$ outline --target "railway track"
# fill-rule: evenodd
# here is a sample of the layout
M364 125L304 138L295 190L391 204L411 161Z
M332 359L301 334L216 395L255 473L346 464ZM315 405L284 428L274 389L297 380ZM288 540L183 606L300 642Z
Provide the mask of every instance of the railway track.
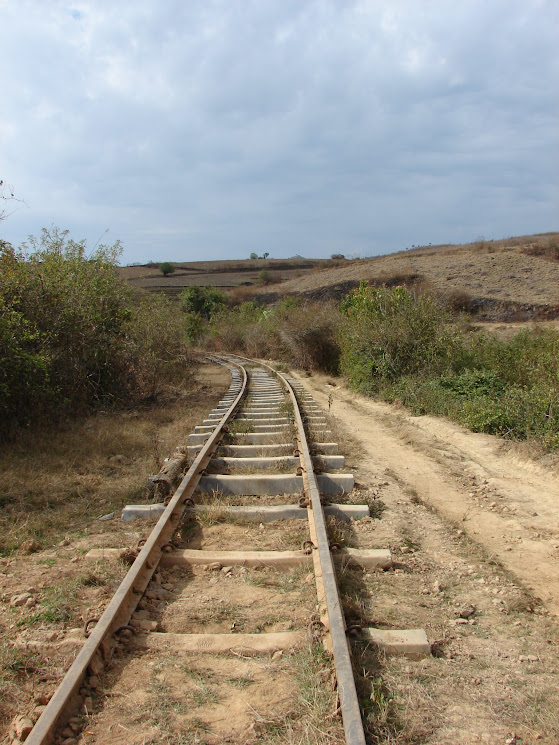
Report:
M205 655L234 660L233 664L256 657L277 660L294 649L322 646L331 659L346 744L359 745L366 742L352 663L348 629L363 642L377 645L388 653L405 654L411 658L425 656L430 649L423 631L386 631L362 627L347 628L336 575L352 567L362 571L378 571L391 567L390 551L381 548L347 549L333 542L328 533L328 518L348 523L369 515L368 506L348 503L346 497L353 487L353 476L343 472L344 463L321 410L297 382L267 366L237 357L213 358L232 373L229 391L188 440L189 467L178 488L161 504L127 506L123 512L123 520L160 516L147 540L127 555L132 565L100 619L87 620L84 631L88 638L27 739L29 745L112 741L96 734L90 720L110 698L105 685L102 695L97 681L120 660L147 653L174 658ZM251 604L258 603L257 615L239 622L234 612L224 615L222 607L248 590ZM290 607L291 591L278 603L275 581L266 581L266 572L285 573L291 586L299 585L299 604ZM101 560L122 555L122 549L99 549L88 552L88 559ZM267 545L261 546L266 525L274 526ZM219 526L229 525L229 536L224 543ZM281 534L283 524L290 526L288 541ZM174 691L168 699L176 702L180 692ZM202 614L201 602L208 604Z

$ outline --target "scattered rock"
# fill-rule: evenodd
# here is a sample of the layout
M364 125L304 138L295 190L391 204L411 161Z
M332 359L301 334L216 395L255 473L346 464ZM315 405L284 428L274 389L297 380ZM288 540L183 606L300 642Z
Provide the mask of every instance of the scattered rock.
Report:
M25 603L26 607L33 607L37 605L37 602L35 598L31 597L29 597Z
M15 718L12 723L12 728L15 734L16 738L21 741L25 741L31 732L33 728L33 722L27 717L19 715Z
M442 587L441 583L437 580L436 580L433 585L434 592L437 593L437 594L442 592Z
M26 592L15 596L11 599L10 604L14 607L25 605L29 599L32 599L32 595Z
M113 519L115 514L116 513L113 512L106 514L98 518L98 521L107 521Z
M207 565L207 569L210 571L220 571L222 568L222 564L219 562L214 562L212 563Z
M458 538L461 538L465 534L463 530L458 530L456 534Z
M407 554L411 551L409 547L407 546L401 546L400 548L400 552L403 554Z
M522 662L538 662L540 658L535 655L520 655L519 657L519 661Z
M224 566L220 571L226 575L228 575L232 573L233 567L231 566Z
M472 616L473 616L476 611L476 610L475 606L471 605L467 605L462 607L459 611L459 615L461 619L468 619Z
M87 695L84 699L83 709L86 714L91 714L93 710L93 701L91 697Z
M455 626L456 625L459 625L468 624L468 620L467 619L459 618L454 621Z
M89 685L92 689L95 689L99 687L100 683L99 677L95 675L91 675L93 676L90 676L88 681Z
M272 655L271 660L274 661L275 661L281 658L283 654L283 651L281 650L276 650Z

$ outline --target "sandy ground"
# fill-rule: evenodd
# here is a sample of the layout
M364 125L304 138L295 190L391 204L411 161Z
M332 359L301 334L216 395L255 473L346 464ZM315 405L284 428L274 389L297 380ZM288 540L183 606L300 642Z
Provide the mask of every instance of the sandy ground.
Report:
M354 473L357 483L348 500L370 503L373 519L353 522L350 527L330 525L340 543L363 548L390 548L395 563L392 571L377 573L346 570L339 576L347 623L390 629L425 629L434 654L418 663L399 658L382 658L376 662L359 642L352 644L356 668L361 671L362 700L370 699L372 708L364 713L371 743L471 744L520 743L524 745L559 742L559 716L556 705L559 694L559 578L559 485L556 475L542 464L522 458L496 437L472 434L456 424L429 417L411 417L405 411L364 398L323 376L297 377L327 411L329 396L331 427L346 456L346 470Z
M347 427L379 469L391 472L396 481L414 492L420 501L432 507L481 546L491 558L511 572L536 601L559 616L559 477L552 469L516 453L497 437L473 433L449 421L428 416L414 417L395 407L368 399L339 385L332 387L328 378L319 375L309 378L297 376L326 410L331 395L331 414Z

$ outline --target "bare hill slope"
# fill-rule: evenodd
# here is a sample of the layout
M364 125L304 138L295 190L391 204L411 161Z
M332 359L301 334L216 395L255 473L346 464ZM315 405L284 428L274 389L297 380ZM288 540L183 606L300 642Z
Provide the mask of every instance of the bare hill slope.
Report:
M346 260L309 260L300 258L288 259L177 263L173 274L163 278L157 267L124 267L121 271L133 286L174 294L191 285L209 285L226 289L242 287L242 300L253 297L261 302L273 302L285 295L300 295L313 299L340 298L362 281L391 285L400 283L426 285L438 294L451 300L454 307L475 313L482 320L521 320L559 317L559 233L547 233L492 241L479 241L473 244L429 246L368 259ZM266 287L261 286L263 270L266 275Z

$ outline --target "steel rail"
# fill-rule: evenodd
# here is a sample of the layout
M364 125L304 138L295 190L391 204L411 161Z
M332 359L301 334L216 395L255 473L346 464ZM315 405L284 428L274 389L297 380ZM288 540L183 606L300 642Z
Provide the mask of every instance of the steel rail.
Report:
M282 380L293 404L298 433L298 442L303 474L303 479L306 495L310 502L309 516L313 523L316 537L326 604L339 696L344 729L347 745L365 745L366 741L355 683L349 646L346 633L346 625L338 589L326 528L326 523L322 504L297 398L291 384L284 375L265 363L234 355L239 359L258 364L269 369Z
M243 366L227 360L241 370L242 380L240 390L233 402L208 438L175 492L142 549L88 638L26 740L27 745L47 745L54 738L56 728L68 712L79 703L79 688L91 664L101 665L108 660L116 642L113 636L121 627L126 626L159 563L164 545L169 542L181 519L185 508L185 502L192 496L204 469L210 460L213 451L221 437L223 428L236 411L246 392L247 374ZM229 391L235 388L233 379Z

